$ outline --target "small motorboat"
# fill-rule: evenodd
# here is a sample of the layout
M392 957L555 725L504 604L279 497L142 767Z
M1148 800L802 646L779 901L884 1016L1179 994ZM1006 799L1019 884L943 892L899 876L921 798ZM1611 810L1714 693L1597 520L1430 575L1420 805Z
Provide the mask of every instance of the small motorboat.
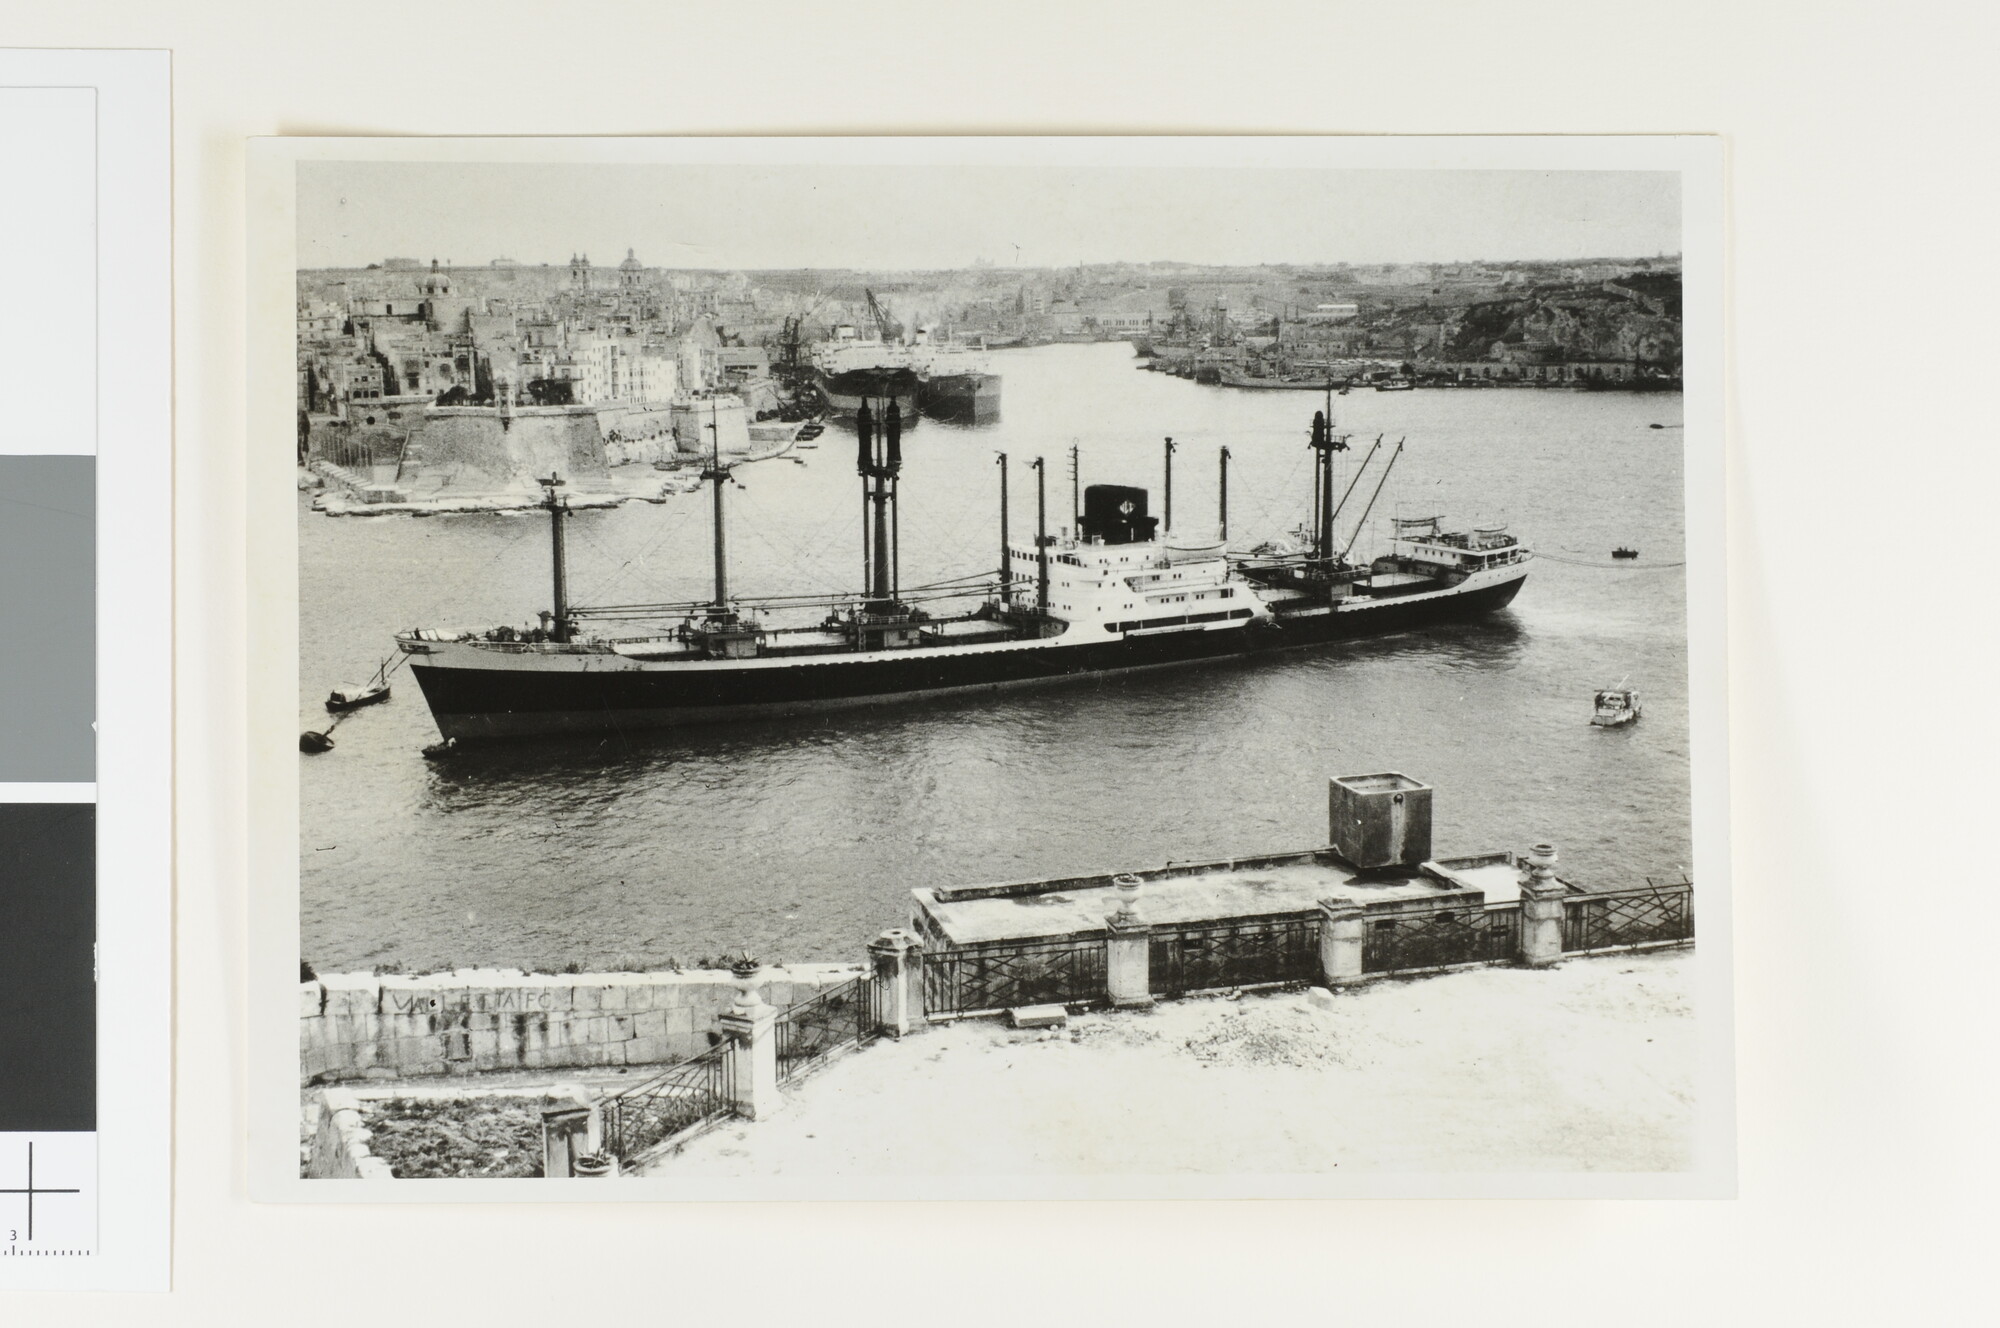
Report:
M1638 558L1639 554L1637 550L1626 546L1621 546L1613 550L1612 555L1613 559L1629 560Z
M343 684L333 689L325 703L325 708L332 713L339 713L386 701L390 695L390 686L385 680L368 684Z
M1621 726L1636 721L1642 713L1640 701L1636 691L1622 686L1618 688L1600 690L1595 694L1594 707L1591 723L1596 726L1605 727Z

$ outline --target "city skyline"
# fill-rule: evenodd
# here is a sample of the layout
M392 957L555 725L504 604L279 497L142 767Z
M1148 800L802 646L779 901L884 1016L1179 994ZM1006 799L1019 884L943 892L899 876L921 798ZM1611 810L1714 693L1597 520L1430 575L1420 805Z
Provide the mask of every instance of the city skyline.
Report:
M982 263L1009 270L1057 270L1081 265L1161 263L1235 267L1490 262L1560 262L1680 252L1680 182L1676 173L1629 171L1314 170L1263 168L842 167L412 162L300 162L298 173L298 265L301 270L360 269L394 256L481 268L504 256L524 267L561 266L574 254L601 253L593 265L611 267L632 249L649 268L720 271L830 269L885 271L959 271ZM799 199L809 199L815 222L799 224Z

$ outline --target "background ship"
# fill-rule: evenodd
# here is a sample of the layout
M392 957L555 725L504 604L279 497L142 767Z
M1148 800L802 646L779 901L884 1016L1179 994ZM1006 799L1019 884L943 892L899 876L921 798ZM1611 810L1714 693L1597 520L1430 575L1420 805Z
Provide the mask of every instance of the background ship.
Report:
M704 602L583 607L568 604L564 544L567 509L554 476L548 483L555 605L537 629L494 628L484 632L406 631L396 637L443 735L461 741L566 733L605 733L870 705L961 691L1030 685L1115 671L1158 668L1317 644L1484 615L1508 605L1524 583L1532 553L1501 528L1446 533L1436 517L1399 522L1387 553L1358 563L1351 553L1402 448L1377 441L1336 503L1333 458L1349 445L1316 413L1311 438L1315 468L1312 526L1296 547L1233 558L1227 551L1227 449L1223 449L1218 525L1172 529L1172 440L1168 440L1165 531L1141 488L1098 484L1083 491L1076 537L1049 535L1044 462L1036 458L1036 523L1032 541L1009 539L1006 457L1000 457L1000 572L910 588L900 584L896 538L903 411L889 402L879 431L869 402L857 409L857 465L864 482L864 592L849 597L732 597L728 587L723 495L727 473L718 454L703 475L714 487L715 594ZM1371 474L1375 480L1344 544L1338 523ZM777 626L763 618L823 611L820 621Z
M977 425L996 423L1000 416L1000 376L991 372L986 355L954 341L937 339L928 328L922 328L912 354L918 377L918 405L923 414L938 420Z
M852 419L866 401L895 404L908 422L916 419L918 408L918 375L908 348L894 342L860 337L851 325L836 326L832 338L817 349L814 359L818 385L830 414L839 419Z

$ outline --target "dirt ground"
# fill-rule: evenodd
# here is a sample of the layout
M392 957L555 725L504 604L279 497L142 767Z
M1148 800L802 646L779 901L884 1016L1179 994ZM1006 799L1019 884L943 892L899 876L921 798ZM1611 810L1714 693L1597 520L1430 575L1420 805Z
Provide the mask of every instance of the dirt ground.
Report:
M1026 1174L1322 1173L1336 1168L1384 1171L1656 1171L1690 1166L1696 1042L1691 951L1576 959L1554 970L1484 969L1342 991L1322 1010L1301 993L1181 1000L1146 1011L1084 1014L1063 1030L1015 1031L996 1021L964 1021L854 1052L789 1089L784 1110L762 1123L735 1122L695 1140L653 1171L678 1176L1020 1176Z

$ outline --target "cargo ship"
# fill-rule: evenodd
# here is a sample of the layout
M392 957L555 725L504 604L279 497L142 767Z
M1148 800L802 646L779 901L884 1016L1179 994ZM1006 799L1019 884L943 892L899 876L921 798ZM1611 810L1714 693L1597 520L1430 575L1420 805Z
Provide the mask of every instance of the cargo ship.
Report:
M1001 377L991 372L986 356L958 342L934 340L928 329L922 329L911 356L918 376L918 407L925 416L944 421L981 426L999 421Z
M817 383L832 417L844 420L852 419L865 401L895 403L907 421L913 423L918 413L919 378L910 348L879 337L862 338L851 324L836 327L830 340L817 348L813 357Z
M556 475L545 480L552 554L552 604L536 625L467 632L414 628L396 636L441 733L454 743L563 734L601 734L858 707L1279 652L1487 615L1509 605L1524 583L1533 552L1500 526L1448 533L1437 517L1397 521L1389 548L1374 558L1354 559L1355 544L1403 448L1377 439L1336 501L1336 458L1350 443L1317 411L1309 438L1315 469L1311 522L1293 543L1238 556L1228 552L1228 450L1220 451L1219 522L1175 529L1172 524L1172 439L1167 440L1165 520L1151 516L1145 488L1095 484L1084 490L1076 530L1050 533L1043 460L1036 457L1033 537L1009 537L1007 459L999 457L999 566L994 573L913 587L902 586L896 538L903 410L892 401L856 409L857 467L864 484L863 590L848 597L737 597L728 584L724 491L729 472L717 451L702 476L713 487L714 587L709 599L685 603L578 607L568 601L565 551L566 504ZM818 620L782 625L778 618L823 612ZM1351 509L1352 531L1343 541L1339 528Z

